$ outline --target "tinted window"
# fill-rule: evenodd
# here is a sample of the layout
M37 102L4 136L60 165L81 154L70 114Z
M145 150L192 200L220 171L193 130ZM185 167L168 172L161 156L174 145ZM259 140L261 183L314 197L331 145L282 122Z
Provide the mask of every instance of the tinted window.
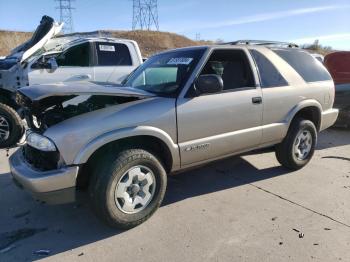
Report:
M250 51L255 61L259 71L261 84L261 87L265 88L270 87L271 87L285 86L289 84L287 82L273 64L262 54L258 51L254 50Z
M66 51L57 57L56 59L58 66L80 66L84 67L85 66L89 66L90 48L90 47L89 43L84 43L70 48Z
M98 65L103 66L128 66L132 65L132 63L130 53L128 48L125 44L111 43L96 43L97 54L98 58Z
M216 74L221 77L222 77L224 85L224 90L228 90L240 88L245 87L254 87L255 84L249 62L248 62L246 54L240 50L215 50L211 55L208 61L202 71L200 75L211 74Z
M330 80L332 79L330 75L323 65L309 54L307 52L300 50L275 49L274 49L274 51L299 73L300 76L307 82L312 82Z

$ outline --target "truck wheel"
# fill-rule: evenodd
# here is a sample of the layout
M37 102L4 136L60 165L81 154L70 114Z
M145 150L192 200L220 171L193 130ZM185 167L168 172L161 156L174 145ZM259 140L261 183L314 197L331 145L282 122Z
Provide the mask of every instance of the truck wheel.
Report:
M0 103L0 148L6 148L10 147L15 146L18 141L19 141L23 134L24 127L23 127L21 119L14 109L13 109L7 105Z
M98 217L112 227L127 229L138 225L147 220L159 207L163 199L166 190L167 178L166 172L158 159L153 155L145 150L137 149L123 150L115 155L110 154L103 160L99 162L94 171L90 181L89 191L93 209Z
M297 170L305 166L311 159L314 153L315 148L317 140L317 133L315 125L311 121L299 118L293 121L285 138L280 144L276 146L276 151L275 151L277 159L281 165L289 169L293 170Z

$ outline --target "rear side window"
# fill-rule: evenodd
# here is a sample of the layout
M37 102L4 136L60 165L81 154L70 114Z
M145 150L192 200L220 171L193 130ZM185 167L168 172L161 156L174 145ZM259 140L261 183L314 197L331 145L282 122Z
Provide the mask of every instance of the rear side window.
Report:
M307 82L312 82L330 80L332 79L330 75L323 65L309 54L307 52L300 50L275 49L274 49L273 51L279 55L283 59L291 66L295 69L298 74Z
M130 54L129 49L125 44L113 43L105 43L97 42L96 45L97 53L98 65L101 66L131 66L132 62Z
M265 88L274 87L285 86L289 84L287 82L276 68L263 54L256 50L250 50L251 53L255 61L259 71L261 84L261 87Z

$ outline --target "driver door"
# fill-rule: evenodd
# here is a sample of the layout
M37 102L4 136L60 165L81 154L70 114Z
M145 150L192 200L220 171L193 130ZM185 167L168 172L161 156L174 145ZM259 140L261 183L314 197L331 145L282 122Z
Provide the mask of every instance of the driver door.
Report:
M256 86L254 77L247 54L244 50L236 49L214 50L200 74L217 74L223 79L224 87L223 91L219 93L209 94L202 94L198 96L193 96L189 95L178 99L177 104L178 136L178 142L180 150L181 160L181 165L184 167L197 163L203 162L226 156L256 147L260 144L262 137L262 98L261 89Z
M56 57L56 61L58 65L58 68L52 72L48 69L37 69L31 68L31 72L29 74L29 81L30 85L37 84L71 81L94 80L94 73L92 65L91 67L92 59L91 44L88 42L71 47Z

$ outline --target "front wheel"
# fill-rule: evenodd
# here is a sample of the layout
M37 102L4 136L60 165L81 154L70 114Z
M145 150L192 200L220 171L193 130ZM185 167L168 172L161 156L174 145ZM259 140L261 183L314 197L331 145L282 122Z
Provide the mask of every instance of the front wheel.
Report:
M167 179L166 172L158 159L152 154L144 150L138 149L132 149L123 151L114 155L110 153L96 166L91 179L89 189L92 206L97 216L109 225L114 227L127 229L138 225L146 220L157 210L161 203L165 194Z
M5 104L0 103L0 149L15 146L18 141L19 141L23 134L24 128L22 124L21 118L19 116L16 111L9 106Z
M314 153L315 148L317 140L317 131L315 125L311 121L299 118L293 121L287 134L285 138L282 143L276 146L276 151L275 151L277 159L281 165L289 169L293 170L297 170L305 166L311 159Z

